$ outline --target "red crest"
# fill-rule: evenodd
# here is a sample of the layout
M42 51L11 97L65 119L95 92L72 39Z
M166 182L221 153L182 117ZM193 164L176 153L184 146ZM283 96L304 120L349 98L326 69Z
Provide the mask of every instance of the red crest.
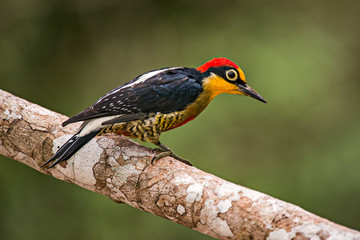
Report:
M236 65L236 64L229 60L225 58L221 57L222 58L215 58L207 62L201 66L196 69L202 73L208 70L209 68L214 67L227 66L234 67L236 69L240 68Z

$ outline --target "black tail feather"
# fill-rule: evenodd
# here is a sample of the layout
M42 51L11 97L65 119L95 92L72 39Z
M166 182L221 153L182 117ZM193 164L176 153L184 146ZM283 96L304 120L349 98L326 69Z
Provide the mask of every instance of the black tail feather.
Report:
M43 167L49 163L55 161L55 162L51 164L47 169L51 168L59 163L67 160L73 156L76 152L86 144L101 131L96 131L88 134L84 136L80 137L78 133L74 135L64 144L63 143L62 147L55 153L56 154L41 166Z

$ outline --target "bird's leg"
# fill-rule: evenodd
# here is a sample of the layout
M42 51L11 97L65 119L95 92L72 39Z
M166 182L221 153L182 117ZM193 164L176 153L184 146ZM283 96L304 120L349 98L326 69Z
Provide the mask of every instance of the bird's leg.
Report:
M153 162L167 156L170 156L190 166L192 166L191 162L182 158L177 155L170 149L158 141L153 143L158 146L162 152L159 153L155 155L152 159L151 163L153 164Z

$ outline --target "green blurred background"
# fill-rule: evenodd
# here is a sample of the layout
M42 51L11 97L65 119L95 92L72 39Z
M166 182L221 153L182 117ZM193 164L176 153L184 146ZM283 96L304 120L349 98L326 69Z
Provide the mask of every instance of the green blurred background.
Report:
M31 0L8 0L0 2L0 88L40 105L69 116L77 113L90 105L108 91L148 70L169 66L197 66L214 57L224 56L239 64L246 74L249 85L256 89L270 103L264 104L247 97L221 95L193 122L162 135L162 141L180 155L190 160L199 168L223 178L298 205L307 210L341 224L360 230L360 94L359 70L360 50L360 2L356 0L334 1L169 1ZM207 239L210 237L123 204L119 205L102 196L42 174L6 157L0 157L0 233L2 239Z

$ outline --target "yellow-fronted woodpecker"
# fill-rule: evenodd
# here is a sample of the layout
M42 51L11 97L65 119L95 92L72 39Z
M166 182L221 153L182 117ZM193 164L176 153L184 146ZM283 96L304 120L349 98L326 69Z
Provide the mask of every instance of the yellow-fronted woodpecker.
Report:
M236 64L225 58L214 58L198 68L178 67L163 68L147 72L137 77L131 81L114 89L102 97L90 107L70 118L61 125L65 126L75 122L83 121L79 131L68 140L43 166L51 162L50 168L63 161L67 160L94 137L103 133L115 133L150 142L158 146L162 151L155 155L152 161L167 156L171 156L187 164L192 165L189 161L185 160L178 156L170 149L161 143L159 139L161 133L178 127L196 118L206 107L214 97L222 93L236 94L250 96L265 103L267 102L254 90L246 84L244 72Z

